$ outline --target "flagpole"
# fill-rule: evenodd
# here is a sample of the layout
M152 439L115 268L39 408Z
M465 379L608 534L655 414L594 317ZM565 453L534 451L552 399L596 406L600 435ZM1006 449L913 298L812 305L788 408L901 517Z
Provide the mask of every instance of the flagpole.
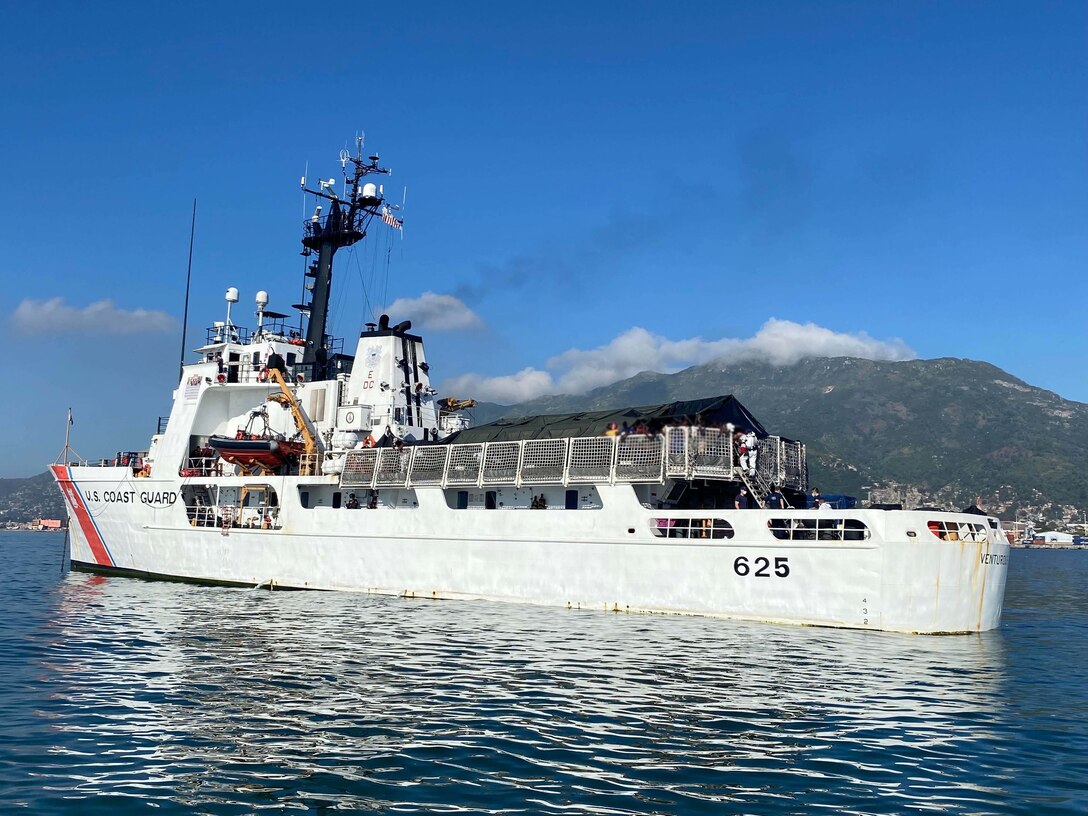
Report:
M194 236L195 238L195 222L197 206L197 200L194 196L192 215L188 262L185 295L185 301L183 317L183 329L181 345L181 355L179 369L179 379L184 370L184 362L186 350L187 317L188 313L190 289Z
M69 446L70 430L73 423L72 414L72 410L69 406L68 411L68 420L66 426L64 453L64 464L67 465L69 457Z

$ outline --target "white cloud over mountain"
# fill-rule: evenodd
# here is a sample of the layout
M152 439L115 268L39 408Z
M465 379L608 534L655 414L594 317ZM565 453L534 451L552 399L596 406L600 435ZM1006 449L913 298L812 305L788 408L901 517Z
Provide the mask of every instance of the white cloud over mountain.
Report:
M691 366L717 360L723 362L761 361L777 365L789 365L806 358L846 356L877 360L914 359L915 353L900 340L877 340L863 332L854 334L836 332L812 323L803 324L771 318L752 337L709 340L698 338L671 340L638 327L627 330L606 344L593 349L571 349L547 360L545 371L529 367L511 375L491 377L470 373L446 380L445 388L454 393L507 404L519 402L551 393L578 394L625 379L646 370L670 373Z
M166 312L154 310L118 308L111 300L101 300L81 308L69 305L60 296L46 300L24 299L12 314L11 320L15 330L24 335L54 334L63 333L106 334L114 335L167 332L177 330L177 321Z

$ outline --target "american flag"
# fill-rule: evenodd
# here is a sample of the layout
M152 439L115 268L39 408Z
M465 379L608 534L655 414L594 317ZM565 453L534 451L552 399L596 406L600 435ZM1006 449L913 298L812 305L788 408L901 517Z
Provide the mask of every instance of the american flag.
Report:
M395 217L387 207L383 207L381 213L381 217L384 222L391 227L397 230L402 230L403 226L403 222L399 219Z

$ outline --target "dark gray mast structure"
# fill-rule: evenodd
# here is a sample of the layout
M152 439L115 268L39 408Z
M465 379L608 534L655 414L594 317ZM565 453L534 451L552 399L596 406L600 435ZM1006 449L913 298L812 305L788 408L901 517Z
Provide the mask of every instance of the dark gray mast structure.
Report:
M390 174L390 169L379 166L379 157L376 153L364 160L362 156L363 137L356 137L356 156L343 149L340 156L344 177L343 197L336 194L336 179L319 180L318 190L306 188L306 178L302 178L302 190L329 202L328 212L322 216L322 205L317 205L314 215L304 222L303 255L308 257L316 252L317 257L309 266L305 276L313 279L309 302L296 306L308 315L308 319L302 365L313 381L330 379L327 340L326 332L332 277L333 257L338 249L353 245L364 237L374 216L392 218L386 205L382 187L371 182L364 182L365 177L375 174Z

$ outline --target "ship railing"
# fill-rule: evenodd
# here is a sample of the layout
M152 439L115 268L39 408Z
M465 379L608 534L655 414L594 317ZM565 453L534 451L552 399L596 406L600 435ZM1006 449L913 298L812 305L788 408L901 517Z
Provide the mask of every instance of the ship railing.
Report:
M671 477L686 478L691 468L692 464L689 453L689 435L684 428L674 427L666 427L664 431L666 475Z
M732 434L723 429L695 427L697 428L667 428L667 434L682 435L686 433L688 440L689 467L694 474L705 477L731 479L737 464L737 453L734 446Z
M250 341L250 331L247 327L239 326L233 324L227 325L225 323L221 325L215 325L206 328L206 345L210 345L222 343L229 343L248 344Z
M185 506L190 525L196 527L257 529L280 529L282 525L279 516L280 507L268 504L239 506L228 504L224 505L194 504Z
M180 471L179 475L185 478L203 476L224 476L224 462L217 454L215 456L205 456L189 457Z
M362 488L431 486L452 487L468 486L609 483L662 483L666 478L740 480L740 473L733 439L726 429L667 427L662 434L584 437L461 444L359 449L347 451L340 480L343 487ZM760 441L760 455L756 462L760 481L804 490L804 446L775 436Z
M807 470L806 449L804 444L796 440L780 439L781 448L780 457L781 486L803 491L807 489Z
M85 467L130 467L137 471L145 466L148 451L139 451L118 452L113 458L104 458L97 460L79 460L78 465ZM75 462L70 462L69 465L75 465Z

